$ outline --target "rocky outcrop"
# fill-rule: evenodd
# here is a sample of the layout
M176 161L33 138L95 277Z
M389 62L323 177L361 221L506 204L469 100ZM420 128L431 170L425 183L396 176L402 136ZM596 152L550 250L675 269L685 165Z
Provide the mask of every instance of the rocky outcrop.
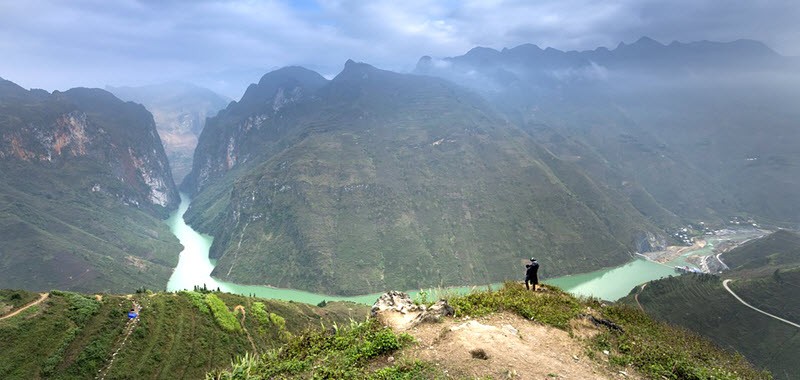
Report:
M407 293L396 291L391 291L381 295L373 305L370 314L373 318L377 318L387 325L400 330L411 328L423 323L432 323L439 322L445 317L454 315L454 308L448 304L446 300L440 300L429 307L422 305L415 304Z
M0 125L0 160L21 162L20 164L54 168L69 165L82 166L81 162L91 163L93 170L84 178L89 182L82 191L110 195L129 205L162 214L164 210L174 209L180 201L152 115L143 106L133 103L125 103L104 90L80 88L50 94L39 90L29 92L5 80L4 86L0 86L0 114L7 116Z

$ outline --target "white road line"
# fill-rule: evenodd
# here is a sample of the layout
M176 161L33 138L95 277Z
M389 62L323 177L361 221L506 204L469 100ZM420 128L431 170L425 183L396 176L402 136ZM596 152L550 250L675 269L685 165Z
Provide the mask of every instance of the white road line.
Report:
M799 328L800 328L800 324L795 323L782 318L776 316L761 310L749 304L743 300L730 289L728 285L729 282L733 280L727 278L723 283L724 288L740 302L746 306L758 312L793 326Z

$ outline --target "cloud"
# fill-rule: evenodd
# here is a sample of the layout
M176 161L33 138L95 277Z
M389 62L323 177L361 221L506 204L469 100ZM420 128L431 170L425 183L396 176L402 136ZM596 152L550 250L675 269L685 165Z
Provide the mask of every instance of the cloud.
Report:
M619 41L633 42L644 34L666 43L673 41L758 39L785 54L800 55L800 7L795 1L735 2L704 0L621 0L605 2L586 0L505 0L483 1L381 0L229 1L213 0L181 1L89 0L59 1L30 0L0 2L0 75L28 87L63 89L74 86L133 85L177 79L198 81L232 97L239 97L246 86L268 70L291 64L302 65L328 76L335 75L348 57L397 71L410 70L421 55L439 57L461 55L476 45L500 48L529 43L566 50L616 46Z

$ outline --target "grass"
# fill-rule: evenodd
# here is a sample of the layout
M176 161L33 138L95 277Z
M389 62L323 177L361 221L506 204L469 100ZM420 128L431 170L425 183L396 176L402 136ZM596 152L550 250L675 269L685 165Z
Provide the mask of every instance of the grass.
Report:
M655 319L669 323L702 335L726 350L739 353L760 368L769 369L777 379L792 379L791 374L800 373L800 366L796 359L800 351L800 333L793 327L763 315L742 305L723 288L719 277L707 275L687 275L655 281L649 284L639 296L639 300L647 313ZM780 283L770 275L759 279L748 280L740 279L732 282L731 288L747 301L755 306L787 318L800 315L800 305L797 301L796 290L790 284L800 284L800 270L784 270L778 275L784 283ZM620 301L633 305L632 295Z
M545 291L534 293L518 283L507 283L496 291L480 291L465 295L450 295L448 301L456 309L456 317L477 317L500 312L516 314L538 323L572 331L573 322L587 312L598 318L609 321L620 327L620 331L601 328L600 333L590 338L581 338L589 357L601 361L603 350L608 352L608 363L613 369L626 370L633 368L648 379L691 380L772 379L770 373L754 368L743 356L725 351L697 334L656 321L640 311L625 305L604 305L593 299L578 299L554 287L546 286ZM402 359L401 352L412 340L410 336L394 333L373 319L362 323L351 322L346 328L316 329L294 337L285 345L267 352L261 356L244 356L234 361L228 370L210 372L206 379L247 380L282 378L300 378L433 379L446 378L445 374L433 363ZM376 360L390 354L401 358L396 364L387 365L385 360Z
M569 321L577 317L581 312L582 305L577 299L555 287L545 286L546 292L534 293L518 283L506 282L503 287L496 291L490 291L475 292L461 296L453 296L447 301L455 308L456 316L470 316L474 317L502 311L507 311L521 316L526 319L563 329L568 329Z
M36 300L39 296L37 293L19 289L2 289L0 292L0 317L14 311L18 308Z
M420 362L406 362L372 371L369 367L370 360L380 356L388 355L413 342L413 338L407 334L396 334L391 329L383 327L374 318L360 323L352 322L348 328L336 328L332 330L321 329L310 331L300 336L293 338L281 348L269 351L260 357L245 356L235 361L230 370L209 373L206 378L225 380L248 379L294 378L335 379L355 378L374 379L405 379L428 378L437 373L430 365Z

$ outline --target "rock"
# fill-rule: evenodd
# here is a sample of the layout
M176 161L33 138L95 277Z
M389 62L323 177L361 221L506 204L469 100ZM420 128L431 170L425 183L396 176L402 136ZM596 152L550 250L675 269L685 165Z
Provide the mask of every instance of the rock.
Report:
M518 335L518 330L509 324L505 324L507 325L503 325L503 329L504 329L514 335Z
M394 291L390 291L380 296L373 305L371 309L371 314L373 317L377 316L381 312L389 310L405 314L409 312L414 312L419 311L419 307L415 304L408 294L404 292Z
M609 354L610 356L610 352L607 350L603 350L603 352L602 350L603 354L608 356Z
M439 322L443 317L450 316L454 316L454 308L448 304L446 300L440 300L425 310L412 321L412 325L417 325L423 323Z
M475 349L473 349L469 351L473 359L474 358L475 359L488 360L489 358L488 354L483 349L479 348Z
M390 291L380 296L371 309L371 317L377 317L380 315L384 322L392 324L396 328L410 328L422 323L439 322L443 317L454 315L454 309L446 301L441 300L429 307L420 306L415 304L407 293L395 291ZM391 313L399 313L401 317L391 317ZM394 321L393 323L386 321Z

